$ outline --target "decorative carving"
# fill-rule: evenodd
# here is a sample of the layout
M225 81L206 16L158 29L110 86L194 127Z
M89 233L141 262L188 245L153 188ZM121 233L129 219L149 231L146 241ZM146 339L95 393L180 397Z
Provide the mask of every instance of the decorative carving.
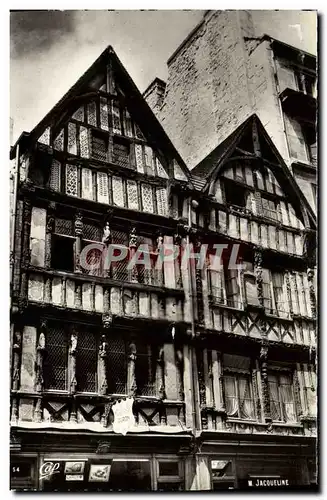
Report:
M107 329L111 327L113 322L113 315L109 312L102 314L102 321L103 327Z
M133 227L130 232L129 239L129 246L130 248L135 247L135 248L137 247L138 239L136 232L136 228L134 227Z
M107 222L103 230L102 244L103 243L108 246L111 241L111 233L110 229L109 222Z
M137 357L137 352L135 343L132 341L129 346L128 367L128 380L129 396L136 397L137 387L135 373L135 365Z
M83 230L83 217L81 212L77 212L75 216L75 221L74 228L76 237L77 236L82 236Z
M101 422L104 427L108 427L109 423L109 417L113 403L111 402L109 402L104 405L104 410L102 414L101 421ZM103 453L107 453L107 451L103 451ZM101 451L98 452L101 453Z
M32 207L31 201L27 199L24 199L23 212L23 222L22 253L22 265L26 267L30 264L30 250L29 246L30 232L31 223Z
M111 444L110 442L106 441L107 442L101 441L98 444L96 451L97 454L106 454L110 452ZM111 409L111 404L110 407Z
M270 405L269 389L268 382L268 371L267 367L268 349L268 345L262 345L260 351L260 356L259 356L261 367L261 386L263 398L263 407L265 419L266 422L271 422Z
M42 392L44 383L43 370L43 364L46 344L46 340L47 320L42 320L40 327L40 334L39 336L36 357L36 382L35 387L37 392Z
M77 343L78 339L77 332L73 329L72 333L71 334L71 339L69 352L71 364L71 371L70 390L71 394L75 394L76 390L77 383L76 376L76 359Z
M255 406L257 419L259 421L261 421L261 405L257 381L257 371L255 367L254 367L251 372L252 378L252 385L253 389Z
M20 376L20 364L21 344L22 336L20 331L15 331L14 335L13 352L13 364L12 385L12 389L14 390L18 390L19 386Z
M286 290L287 294L287 298L290 314L294 313L293 312L292 294L290 282L290 278L288 273L286 271L285 276Z
M303 409L301 404L300 391L300 387L297 370L294 370L293 377L293 384L295 401L297 416L300 417L303 415Z
M101 386L99 391L101 395L105 395L107 392L108 387L107 378L107 374L108 366L107 368L108 347L108 343L105 335L102 335L99 350L99 359L100 361L99 366L100 376L102 381Z
M263 282L262 271L262 251L257 249L254 253L254 271L256 276L256 280L258 295L258 299L260 306L264 306Z
M17 423L18 419L18 400L16 397L12 399L11 412L11 422L13 423Z
M162 400L166 398L165 390L164 369L164 351L163 346L161 346L158 353L157 366L157 378L159 385L158 391L160 399L162 399Z
M129 239L130 259L133 259L133 257L135 253L138 242L138 238L136 234L136 229L134 226L131 230ZM135 264L130 271L129 269L129 277L130 281L134 282L138 282L137 270Z
M314 270L312 269L308 269L307 274L307 275L309 286L310 305L313 318L316 318L317 313L316 310L316 297L314 283Z

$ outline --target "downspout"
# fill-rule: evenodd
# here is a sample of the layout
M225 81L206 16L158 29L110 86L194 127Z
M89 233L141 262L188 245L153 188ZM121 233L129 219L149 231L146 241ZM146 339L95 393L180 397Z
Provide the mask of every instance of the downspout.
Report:
M15 239L16 213L17 215L17 195L18 179L20 174L19 155L19 142L16 147L16 160L15 158L16 163L15 168L16 166L16 175L14 176L13 197L13 201L11 213L10 215L11 219L11 225L10 246L10 287L13 281L14 261Z

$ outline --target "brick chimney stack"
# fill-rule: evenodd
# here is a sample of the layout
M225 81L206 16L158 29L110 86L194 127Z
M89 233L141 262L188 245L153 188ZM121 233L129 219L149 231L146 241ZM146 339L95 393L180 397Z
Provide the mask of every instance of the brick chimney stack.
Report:
M156 77L150 84L144 92L143 96L155 114L160 110L163 104L166 87L166 83L162 80Z

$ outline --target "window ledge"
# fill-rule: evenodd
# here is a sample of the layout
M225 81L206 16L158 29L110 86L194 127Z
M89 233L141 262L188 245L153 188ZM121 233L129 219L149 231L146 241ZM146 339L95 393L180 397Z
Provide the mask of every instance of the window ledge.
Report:
M278 320L282 320L290 322L293 322L293 318L290 314L286 317L279 316L275 314L272 314L266 313L266 317L272 319Z
M284 422L273 421L272 424L273 427L287 427L298 428L302 428L302 427L301 423L293 422L288 422L290 423Z
M264 427L268 425L265 423L259 422L255 420L249 420L245 419L235 418L231 417L233 418L228 418L227 417L226 422L233 423L252 425L260 425Z

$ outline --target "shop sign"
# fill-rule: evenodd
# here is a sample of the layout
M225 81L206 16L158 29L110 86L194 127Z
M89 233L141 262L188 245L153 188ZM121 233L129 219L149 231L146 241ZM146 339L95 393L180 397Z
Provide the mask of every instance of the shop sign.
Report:
M47 461L49 462L44 462L40 468L39 473L40 479L48 479L55 474L60 472L60 468L61 464L60 462L55 462Z
M126 435L129 430L135 425L135 420L134 415L132 410L134 401L133 398L128 398L119 402L114 403L112 409L114 416L113 428L113 432L122 434Z
M83 481L84 477L83 474L66 474L65 478L67 482L68 481Z
M248 486L248 487L252 488L252 487L256 488L257 487L261 488L278 487L286 487L290 486L290 484L289 479L283 478L261 477L251 477L251 478L247 480Z

